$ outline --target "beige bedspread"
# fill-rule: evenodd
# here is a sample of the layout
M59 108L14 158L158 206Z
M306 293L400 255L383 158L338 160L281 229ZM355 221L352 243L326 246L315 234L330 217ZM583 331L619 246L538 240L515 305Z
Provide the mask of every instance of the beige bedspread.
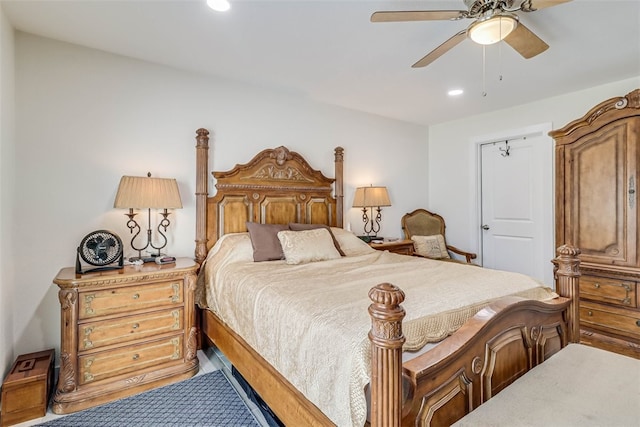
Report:
M251 244L247 233L224 236L211 251L205 265L206 300L209 307L311 401L339 426L363 426L366 416L365 385L369 382L370 354L367 334L370 327L368 290L379 283L388 282L401 288L407 296L403 306L407 312L403 328L409 349L417 349L426 343L440 340L453 332L491 300L508 295L515 295L542 300L558 296L529 277L523 275L376 251L335 260L288 266L284 261L253 262Z

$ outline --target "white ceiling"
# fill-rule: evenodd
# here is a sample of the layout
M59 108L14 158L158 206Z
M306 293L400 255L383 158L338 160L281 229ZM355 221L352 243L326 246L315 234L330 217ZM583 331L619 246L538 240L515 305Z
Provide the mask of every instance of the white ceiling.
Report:
M230 0L233 8L227 13L214 12L207 7L204 0L43 0L1 0L4 12L17 30L144 60L230 79L319 101L422 125L428 125L521 104L610 82L640 76L640 0L615 1L578 0L530 13L519 13L523 23L551 46L547 51L529 60L524 59L506 44L489 46L486 51L486 96L482 97L483 87L482 47L467 39L426 68L412 69L412 64L457 32L465 28L472 20L388 23L370 23L370 14L377 10L401 10L466 9L462 0L433 1L301 0ZM455 98L447 97L447 90L462 87L466 94Z

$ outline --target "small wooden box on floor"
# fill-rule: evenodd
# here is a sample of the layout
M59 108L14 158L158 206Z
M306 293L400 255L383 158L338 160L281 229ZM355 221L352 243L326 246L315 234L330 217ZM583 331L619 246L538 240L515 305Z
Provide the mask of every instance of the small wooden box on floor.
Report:
M55 354L53 349L18 356L2 386L2 409L0 425L4 427L40 417L46 414L49 398L53 384L53 365Z

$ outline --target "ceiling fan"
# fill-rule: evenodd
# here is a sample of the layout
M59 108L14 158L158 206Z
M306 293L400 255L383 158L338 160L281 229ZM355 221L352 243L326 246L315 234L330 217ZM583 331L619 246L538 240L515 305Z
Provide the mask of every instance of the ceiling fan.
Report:
M522 23L516 12L530 12L572 1L570 0L463 0L468 10L397 11L382 11L374 12L371 17L371 22L398 22L409 21L460 20L466 18L475 19L467 28L457 33L414 64L413 68L424 67L428 65L468 37L477 43L487 45L503 40L524 57L529 59L545 51L549 46Z

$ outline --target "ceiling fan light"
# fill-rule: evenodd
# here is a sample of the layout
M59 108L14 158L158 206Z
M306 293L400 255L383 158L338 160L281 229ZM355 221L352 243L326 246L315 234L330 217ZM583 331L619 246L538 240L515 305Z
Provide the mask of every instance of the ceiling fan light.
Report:
M207 5L212 9L216 11L222 12L226 11L230 9L230 4L228 0L207 0Z
M468 32L469 37L476 43L484 45L488 45L496 43L502 40L506 37L516 28L518 21L513 15L507 14L499 14L488 19L476 21L469 27Z

